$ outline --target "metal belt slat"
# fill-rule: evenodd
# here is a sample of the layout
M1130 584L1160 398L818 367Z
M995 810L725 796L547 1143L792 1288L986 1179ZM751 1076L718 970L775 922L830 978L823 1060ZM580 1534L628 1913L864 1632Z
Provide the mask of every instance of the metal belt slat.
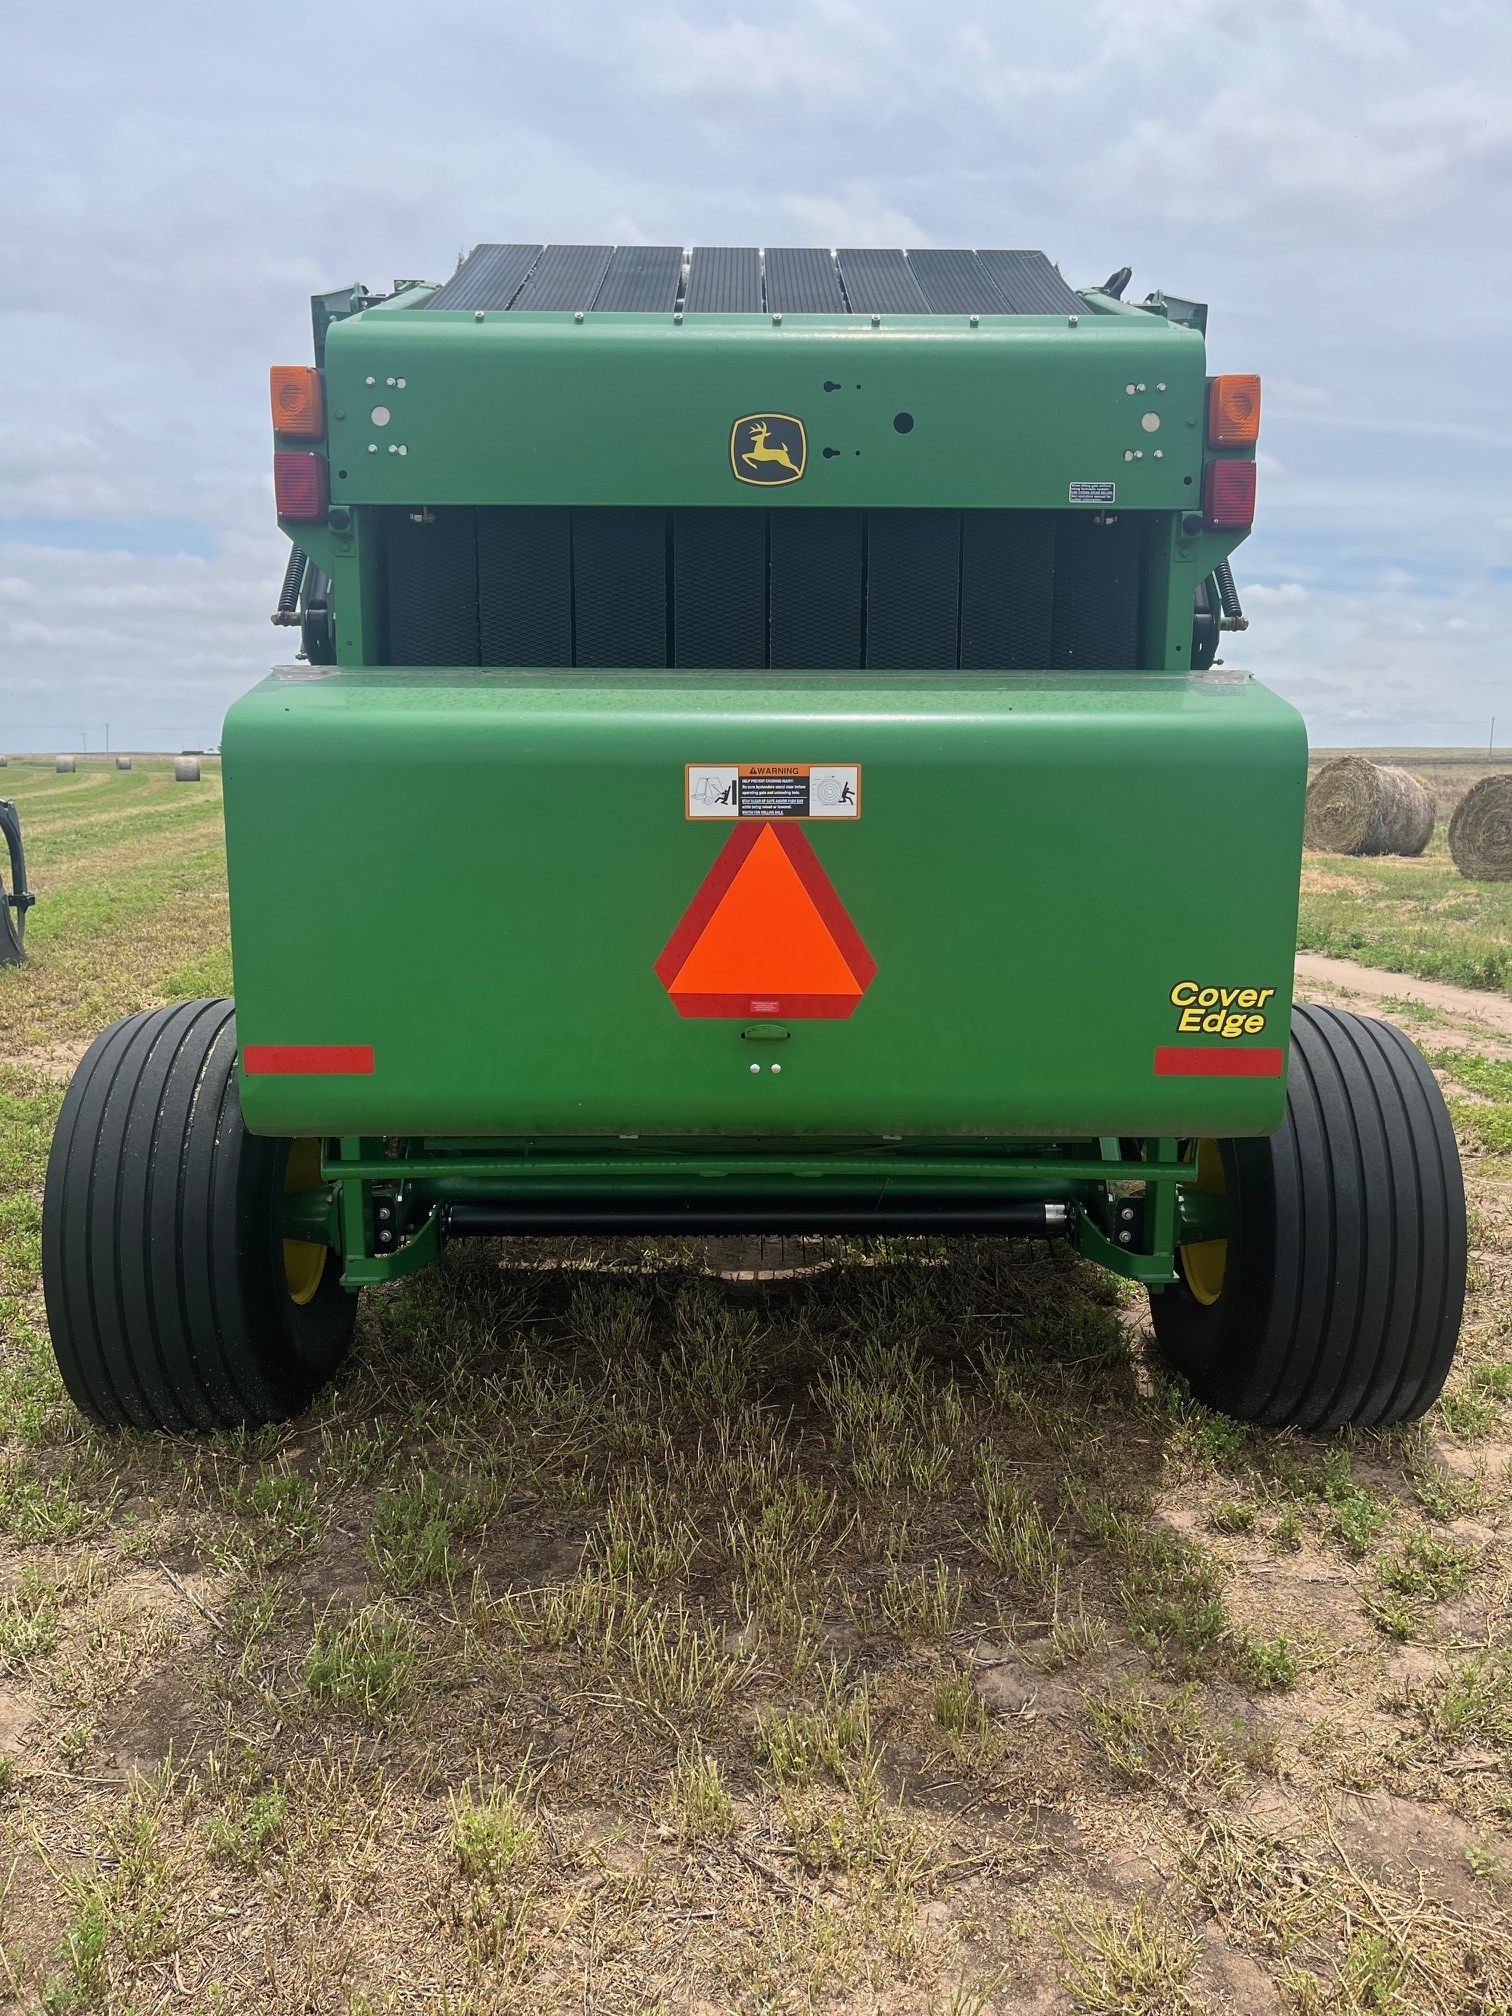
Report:
M1085 312L1087 304L1071 289L1042 251L983 250L978 253L979 260L1007 305L1008 312L1016 314L1069 314Z
M542 245L504 244L485 244L475 247L449 281L423 304L425 309L482 310L507 309L535 265L543 249Z
M614 249L608 246L549 245L544 251L511 305L514 311L554 310L585 311L592 305Z
M766 307L769 312L798 313L846 313L846 303L841 291L835 260L828 251L818 248L768 248L764 257Z
M921 249L909 252L908 268L925 301L930 314L1006 314L1008 307L974 250Z
M759 313L764 309L760 252L754 247L700 247L692 248L684 305L686 312Z
M615 248L592 304L593 312L672 312L676 305L681 282L683 256L682 247L632 245Z
M837 255L846 297L852 313L881 313L926 314L932 312L910 272L907 259L901 251L841 248Z

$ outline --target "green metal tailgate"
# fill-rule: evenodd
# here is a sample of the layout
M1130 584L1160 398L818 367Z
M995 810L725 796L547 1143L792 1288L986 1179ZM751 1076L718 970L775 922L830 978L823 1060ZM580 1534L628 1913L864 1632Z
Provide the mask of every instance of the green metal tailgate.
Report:
M698 672L290 671L269 678L231 709L223 744L237 1004L247 1124L271 1135L933 1137L1230 1136L1271 1132L1282 1110L1305 773L1305 730L1298 714L1257 682L1230 674L765 674L762 679ZM813 859L833 893L826 914L866 982L840 1012L754 999L687 1013L656 969L716 860L750 821L690 814L688 766L841 766L858 770L859 816L774 817L791 859ZM692 943L712 896L682 933Z

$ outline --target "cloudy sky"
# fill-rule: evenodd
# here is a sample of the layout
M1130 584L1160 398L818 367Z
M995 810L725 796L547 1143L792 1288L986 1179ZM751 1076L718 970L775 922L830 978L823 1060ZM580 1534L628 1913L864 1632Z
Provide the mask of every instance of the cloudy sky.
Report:
M442 278L478 239L1043 246L1077 286L1131 264L1134 299L1155 286L1209 300L1212 368L1258 370L1267 382L1258 528L1235 565L1255 625L1228 662L1250 665L1300 704L1318 743L1471 743L1512 745L1512 329L1512 6L1492 0L1062 0L1059 6L912 0L646 0L261 1L259 6L52 1L9 14L0 79L0 201L8 274L0 326L0 748L124 747L213 742L226 704L284 654L267 620L283 558L271 506L265 367L309 357L308 294L400 274Z

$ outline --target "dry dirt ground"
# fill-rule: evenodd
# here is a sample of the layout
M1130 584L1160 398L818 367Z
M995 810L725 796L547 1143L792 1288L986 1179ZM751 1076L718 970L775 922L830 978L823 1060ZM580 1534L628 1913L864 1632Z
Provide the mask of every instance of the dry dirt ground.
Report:
M213 972L222 928L197 816L167 807L191 835L162 906L130 910L114 965L98 910L86 974L50 939L0 1015L0 2007L59 2012L606 2012L843 2012L843 2016L1007 2012L1482 2012L1512 2009L1512 1476L1511 1039L1460 1002L1333 998L1399 1019L1442 1068L1468 1155L1476 1256L1463 1351L1445 1399L1414 1429L1328 1440L1254 1435L1196 1408L1154 1357L1141 1302L1056 1248L987 1242L801 1250L785 1279L723 1278L702 1246L483 1248L364 1303L353 1361L307 1420L248 1440L102 1438L70 1414L50 1365L36 1283L36 1186L66 1049L104 1018ZM88 879L86 853L45 863L56 917ZM138 954L132 917L152 915L158 949ZM725 1250L729 1275L763 1271Z

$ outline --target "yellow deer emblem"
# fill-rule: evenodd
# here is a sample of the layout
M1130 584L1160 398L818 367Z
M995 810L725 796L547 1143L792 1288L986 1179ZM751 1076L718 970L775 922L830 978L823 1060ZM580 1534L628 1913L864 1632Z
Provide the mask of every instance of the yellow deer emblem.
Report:
M792 463L786 443L769 446L770 425L763 421L750 424L749 431L751 450L742 454L741 459L746 465L754 469L764 462L775 463L797 475L801 474L801 467Z
M807 449L806 437L802 422L790 415L747 415L735 423L731 437L731 468L738 481L762 485L796 482L805 472Z

